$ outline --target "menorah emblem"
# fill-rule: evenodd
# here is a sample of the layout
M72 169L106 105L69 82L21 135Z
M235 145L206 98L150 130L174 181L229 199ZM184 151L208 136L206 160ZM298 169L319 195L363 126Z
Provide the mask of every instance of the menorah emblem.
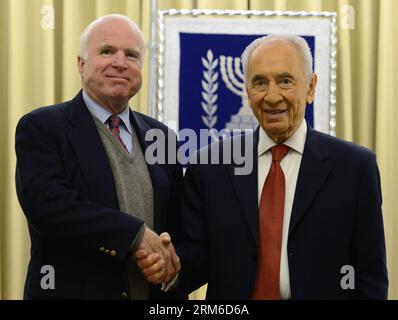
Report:
M258 121L253 114L252 110L247 102L244 80L243 70L240 57L235 57L220 55L220 71L224 82L227 88L236 95L240 96L242 100L242 104L237 114L231 116L231 121L226 124L226 128L231 130L236 129L254 129L258 125Z

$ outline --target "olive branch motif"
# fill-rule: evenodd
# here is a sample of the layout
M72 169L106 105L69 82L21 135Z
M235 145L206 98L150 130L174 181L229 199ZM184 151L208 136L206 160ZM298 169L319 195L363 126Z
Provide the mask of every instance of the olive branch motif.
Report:
M213 56L212 50L208 49L206 57L202 57L202 63L205 68L205 71L203 71L203 78L201 82L202 86L202 97L203 101L201 103L202 108L206 115L202 115L202 119L205 125L210 129L214 127L217 122L217 117L216 113L218 108L216 103L219 96L216 93L218 89L218 73L216 70L218 63L218 59L214 59L214 54Z

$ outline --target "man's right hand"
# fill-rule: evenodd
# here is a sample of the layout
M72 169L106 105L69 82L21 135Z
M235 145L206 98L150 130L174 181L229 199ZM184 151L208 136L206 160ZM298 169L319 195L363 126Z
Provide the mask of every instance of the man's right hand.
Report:
M145 230L143 238L134 255L138 266L142 271L147 281L156 284L170 282L180 270L180 262L178 257L175 252L175 250L168 233L162 233L160 236L145 226Z

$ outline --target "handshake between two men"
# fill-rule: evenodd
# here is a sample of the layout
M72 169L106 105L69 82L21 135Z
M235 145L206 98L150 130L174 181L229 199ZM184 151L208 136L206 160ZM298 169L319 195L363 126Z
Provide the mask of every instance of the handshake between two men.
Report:
M174 245L172 244L170 236L167 232L162 233L158 235L149 228L145 227L144 235L140 244L134 254L134 257L138 266L141 270L146 280L151 283L155 284L159 284L161 283L166 284L173 280L181 268L180 260L175 251Z

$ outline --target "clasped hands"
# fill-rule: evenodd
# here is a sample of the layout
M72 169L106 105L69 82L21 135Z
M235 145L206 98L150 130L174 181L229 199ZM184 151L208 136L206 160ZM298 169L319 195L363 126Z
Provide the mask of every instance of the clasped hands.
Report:
M180 264L180 260L175 251L174 245L172 244L170 236L167 232L158 235L147 227L146 226L143 238L134 255L137 265L141 270L144 276L147 281L154 284L167 283L173 280L181 268Z

